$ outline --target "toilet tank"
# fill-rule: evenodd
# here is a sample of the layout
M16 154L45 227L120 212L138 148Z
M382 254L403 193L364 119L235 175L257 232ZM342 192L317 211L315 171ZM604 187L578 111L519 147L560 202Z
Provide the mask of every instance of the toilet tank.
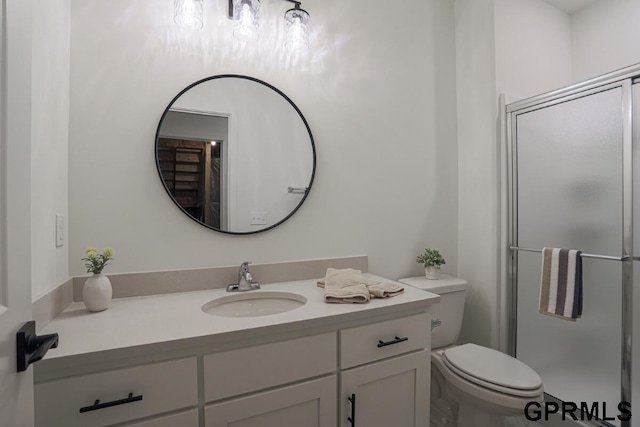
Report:
M398 282L430 292L436 294L440 295L441 299L439 303L432 305L430 311L430 315L433 320L438 320L442 323L432 330L432 335L431 348L434 349L455 344L459 336L462 324L466 291L468 287L468 283L464 280L456 277L442 274L439 279L427 279L424 277L415 277L397 280ZM425 325L427 328L431 325Z

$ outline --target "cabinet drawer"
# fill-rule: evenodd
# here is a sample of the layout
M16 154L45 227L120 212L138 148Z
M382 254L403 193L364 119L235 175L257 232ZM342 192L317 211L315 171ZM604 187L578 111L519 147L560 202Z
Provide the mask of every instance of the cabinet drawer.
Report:
M430 318L428 313L411 316L347 329L340 330L341 356L341 368L345 369L377 360L424 348L428 349L430 345Z
M36 384L35 389L36 426L45 427L65 427L72 426L95 427L103 426L197 405L197 366L195 357L111 371ZM111 402L120 403L113 406L103 405Z
M321 375L336 371L337 359L337 343L335 332L319 335L206 355L204 359L204 369L205 401L209 402L220 399Z

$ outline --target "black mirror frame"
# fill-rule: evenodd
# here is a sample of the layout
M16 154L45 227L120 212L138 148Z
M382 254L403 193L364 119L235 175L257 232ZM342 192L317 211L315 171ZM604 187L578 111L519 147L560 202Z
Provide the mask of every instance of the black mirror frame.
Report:
M222 74L205 78L195 82L185 88L174 97L165 109L160 119L157 129L155 139L155 158L158 175L166 192L177 207L189 218L202 226L214 231L226 234L237 235L247 235L261 233L272 229L283 223L296 213L306 199L311 189L314 180L316 168L316 153L313 135L306 119L295 103L285 94L277 88L266 82L256 78L244 75L232 74ZM230 231L218 229L206 224L189 214L177 201L173 196L162 176L160 165L160 160L158 154L158 142L162 125L165 117L174 103L186 92L199 84L212 80L222 78L238 78L252 81L265 86L274 91L285 99L294 109L300 117L309 135L313 157L312 170L310 180L302 198L296 207L285 217L273 225L258 230L241 232L235 231Z

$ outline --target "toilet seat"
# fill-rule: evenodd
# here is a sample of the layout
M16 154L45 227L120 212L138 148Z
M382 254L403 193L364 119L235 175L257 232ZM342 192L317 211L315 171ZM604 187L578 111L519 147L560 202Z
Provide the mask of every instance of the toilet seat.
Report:
M457 404L457 423L451 424L460 427L474 426L479 427L493 427L501 424L498 420L506 416L522 416L528 403L534 401L543 402L543 387L541 383L538 388L529 390L503 386L473 376L456 367L445 358L445 352L456 349L456 347L433 349L431 361L434 374L432 378L438 382L439 389L444 391L439 396L454 405ZM499 364L496 360L501 360L499 352L486 352L485 356L490 355L488 364L497 369ZM449 352L449 356L455 360L460 353L472 358L475 353L473 349L469 351L463 349ZM531 388L535 382L524 385ZM498 353L497 359L493 359L494 353Z
M472 344L463 345L449 348L442 352L442 359L447 368L457 375L475 384L497 392L514 396L528 398L538 397L542 392L542 379L535 371L517 359L492 349Z

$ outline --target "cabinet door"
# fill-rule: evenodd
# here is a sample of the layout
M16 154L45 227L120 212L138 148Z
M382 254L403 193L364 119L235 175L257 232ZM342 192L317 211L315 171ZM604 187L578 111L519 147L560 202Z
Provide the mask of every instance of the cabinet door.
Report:
M190 411L152 419L142 422L127 424L126 427L199 427L198 412L196 409Z
M281 388L205 407L205 427L264 427L268 426L287 427L335 427L337 418L336 409L336 375L330 377Z
M341 375L342 381L340 407L340 427L346 427L423 427L428 425L429 415L430 359L430 352L424 350L419 352L343 371ZM356 403L350 402L353 396Z

